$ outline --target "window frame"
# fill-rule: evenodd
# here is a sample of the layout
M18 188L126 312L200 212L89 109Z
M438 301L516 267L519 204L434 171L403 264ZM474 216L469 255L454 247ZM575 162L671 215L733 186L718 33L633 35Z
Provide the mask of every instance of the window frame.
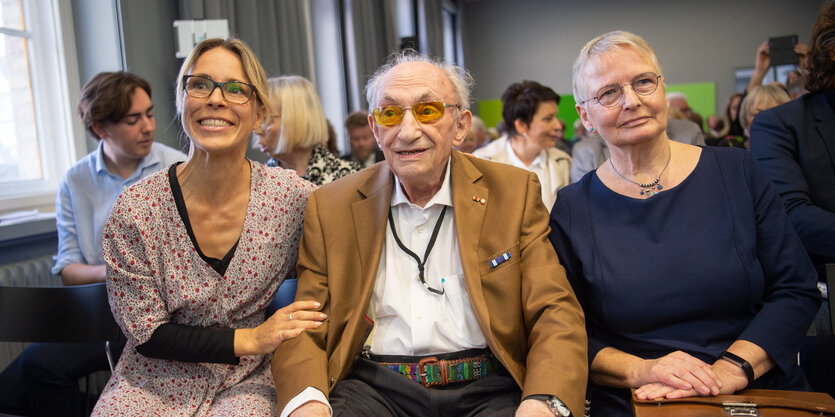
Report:
M20 36L21 31L26 39L29 62L29 74L33 97L36 126L42 174L42 179L12 181L0 184L0 213L12 211L37 208L46 211L54 211L55 196L63 174L77 159L77 155L85 155L86 149L85 134L80 122L73 115L73 97L78 98L80 87L78 65L76 57L71 5L70 0L22 0L24 23L24 31L3 29L5 35Z

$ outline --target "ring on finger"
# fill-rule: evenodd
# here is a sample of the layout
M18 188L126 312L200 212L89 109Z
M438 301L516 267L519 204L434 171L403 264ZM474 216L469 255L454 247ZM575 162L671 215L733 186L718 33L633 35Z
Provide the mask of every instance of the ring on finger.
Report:
M289 320L292 321L293 319L292 313L290 313L289 316Z
M279 333L279 337L281 342L285 341L285 339L283 337L283 331L280 331Z

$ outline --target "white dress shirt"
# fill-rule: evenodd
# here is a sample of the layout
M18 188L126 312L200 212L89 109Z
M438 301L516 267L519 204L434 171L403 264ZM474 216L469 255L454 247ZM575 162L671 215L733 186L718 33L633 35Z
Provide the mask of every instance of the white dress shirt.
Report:
M456 234L452 202L449 160L442 186L424 208L410 203L402 189L400 181L395 176L395 189L392 194L391 203L392 216L401 242L422 260L436 222L444 206L448 207L436 241L425 264L425 280L430 287L444 291L443 295L432 293L420 282L417 262L397 245L390 227L386 227L386 236L371 301L370 311L375 321L375 328L366 344L374 354L420 356L487 347L486 342L473 312L466 287ZM318 401L329 405L324 394L316 388L308 387L289 402L279 416L286 417L297 408L310 401Z
M425 263L425 280L431 288L444 291L443 295L432 293L420 282L417 261L405 253L396 243L391 228L387 227L385 241L371 302L375 329L370 338L371 353L382 355L422 356L486 347L486 342L473 312L467 292L459 250L452 207L451 183L448 163L442 187L423 208L408 201L399 180L391 198L392 216L401 242L422 260L435 225L444 207L448 206L435 243Z
M506 145L507 149L508 161L513 166L527 170L536 174L541 184L541 195L546 208L550 209L556 201L556 194L552 195L551 177L549 173L548 165L549 161L545 149L541 150L530 166L527 165L518 158L511 145L511 140L507 140Z

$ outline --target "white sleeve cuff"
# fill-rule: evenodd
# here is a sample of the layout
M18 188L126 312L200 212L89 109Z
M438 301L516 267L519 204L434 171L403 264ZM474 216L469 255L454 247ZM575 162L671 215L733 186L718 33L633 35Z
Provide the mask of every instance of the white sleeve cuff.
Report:
M312 401L317 401L323 403L329 407L331 416L333 414L332 409L325 395L319 390L313 387L307 387L307 388L290 400L282 411L279 417L287 417L294 411L306 403Z

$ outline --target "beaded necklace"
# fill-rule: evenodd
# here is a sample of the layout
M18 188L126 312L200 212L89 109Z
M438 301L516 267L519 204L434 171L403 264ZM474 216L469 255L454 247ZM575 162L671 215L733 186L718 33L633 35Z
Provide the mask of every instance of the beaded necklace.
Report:
M609 160L612 170L621 178L640 187L641 188L640 195L650 197L658 194L664 187L660 184L660 179L670 162L671 158L671 149L668 144L669 153L668 158L664 166L655 179L648 183L639 183L623 176L614 166L611 157Z

